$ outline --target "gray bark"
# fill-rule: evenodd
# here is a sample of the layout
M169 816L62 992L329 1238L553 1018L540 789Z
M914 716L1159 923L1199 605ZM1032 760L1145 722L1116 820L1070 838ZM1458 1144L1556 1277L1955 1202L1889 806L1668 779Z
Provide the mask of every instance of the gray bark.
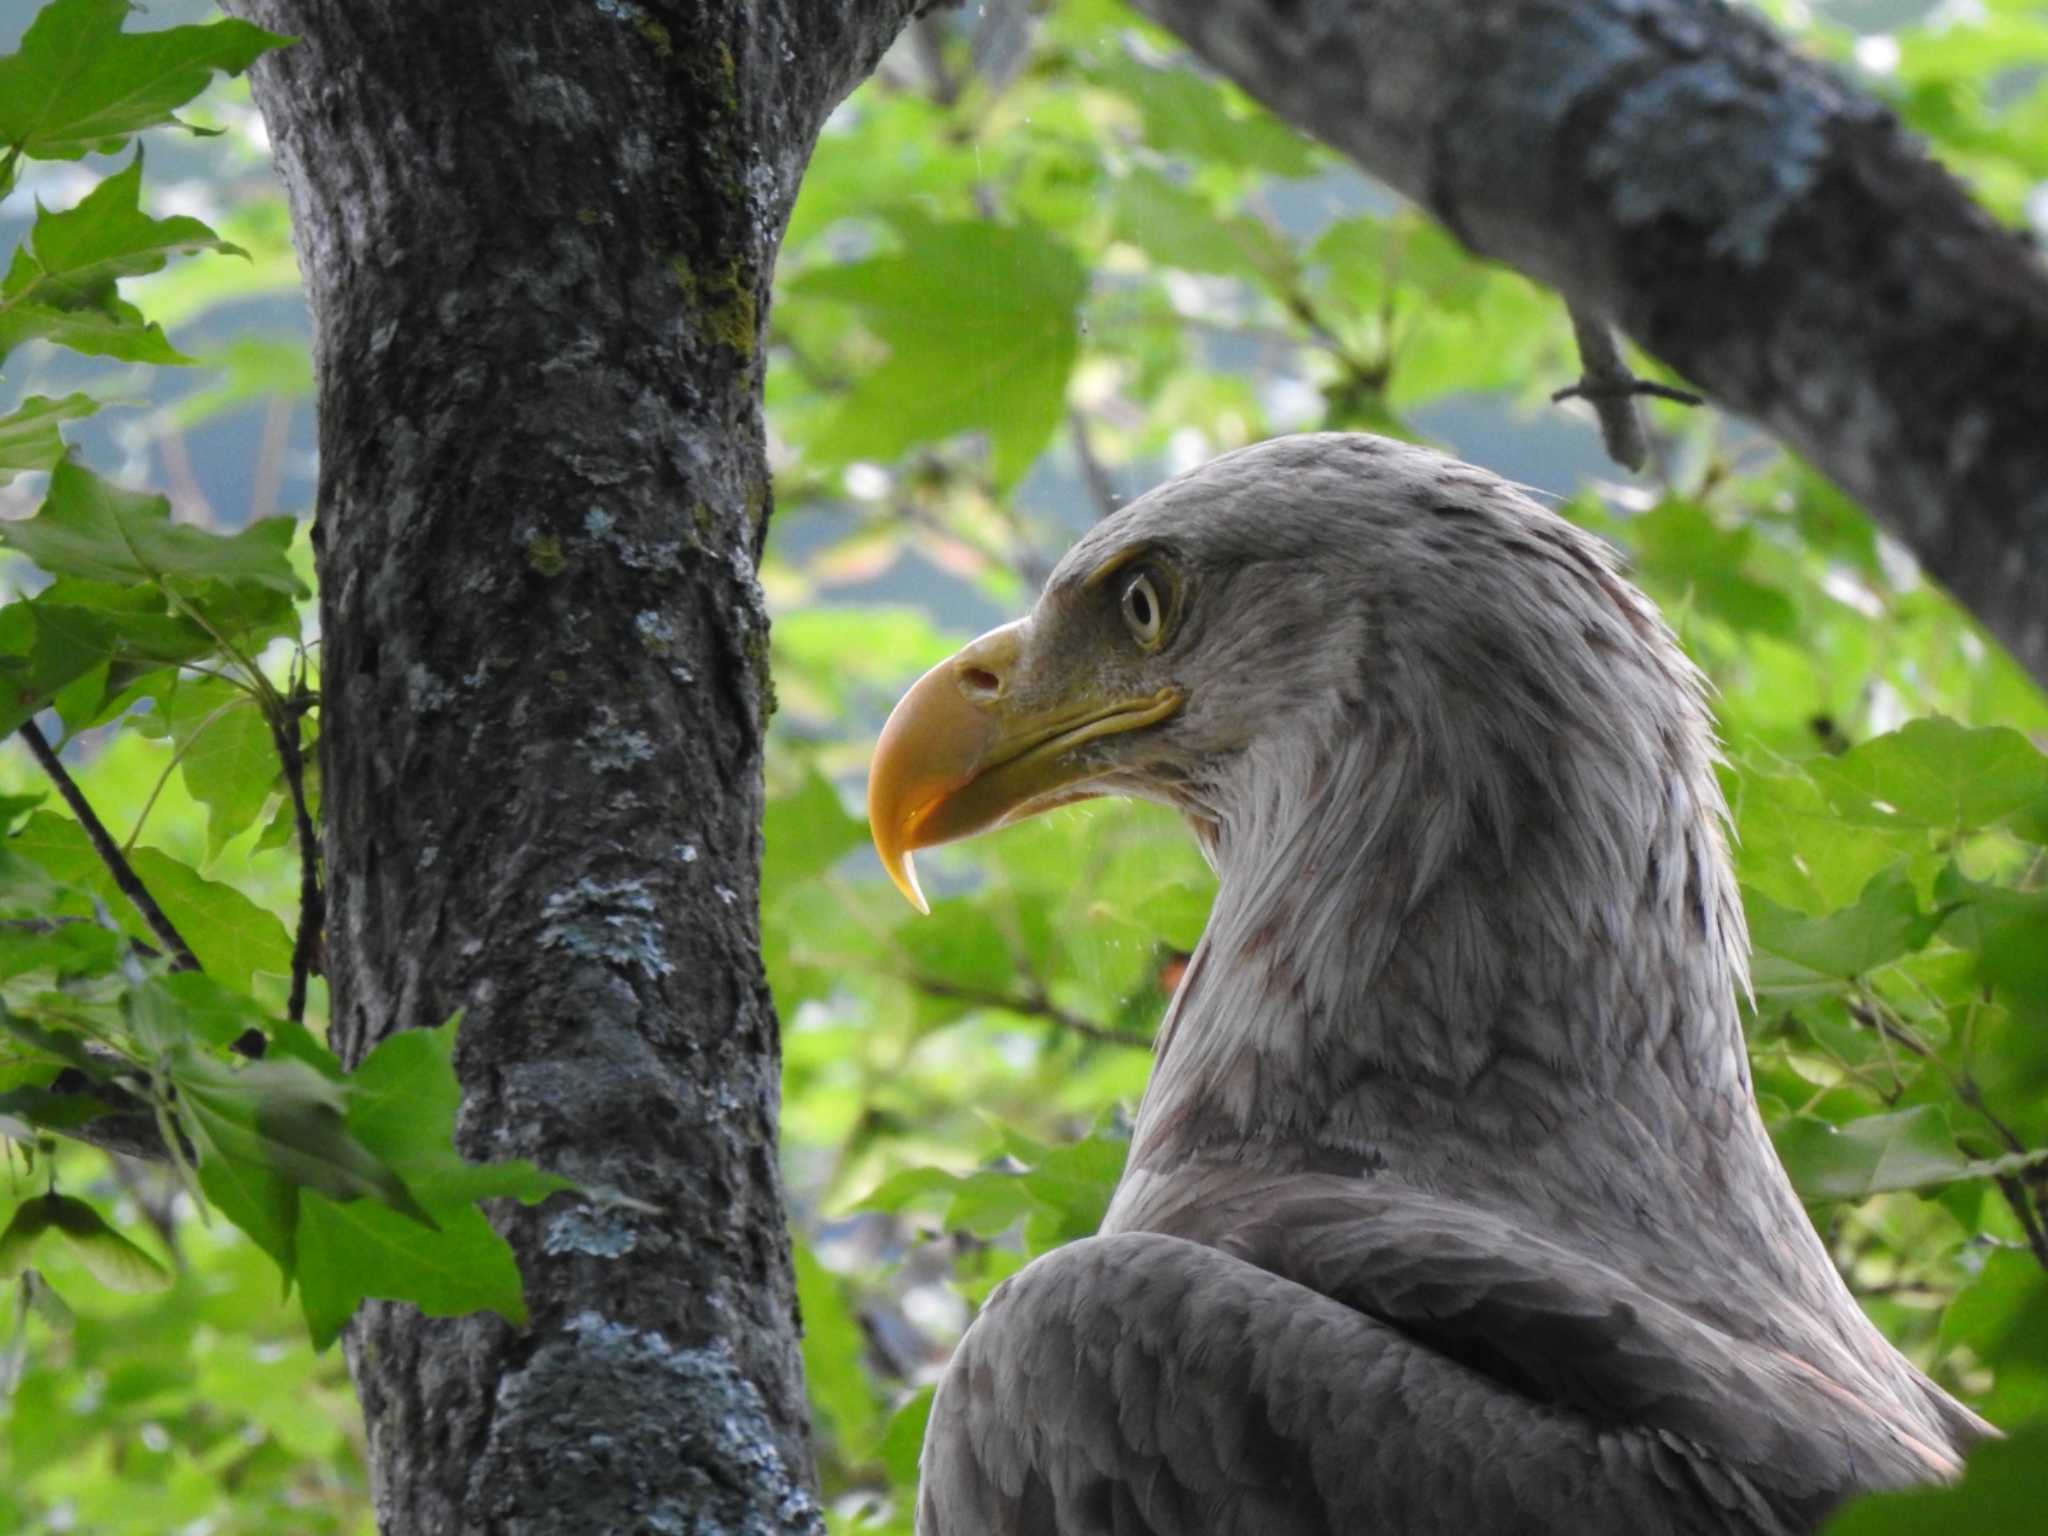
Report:
M525 1157L584 1182L593 1195L496 1213L525 1276L531 1324L427 1319L406 1306L366 1306L346 1338L369 1429L377 1512L384 1532L818 1531L776 1143L779 1049L756 931L762 734L769 709L765 615L754 570L770 507L761 415L761 347L774 254L816 129L902 23L908 0L823 7L782 0L452 7L407 0L234 0L231 9L301 40L258 67L255 86L286 182L315 325L320 410L323 751L333 1040L350 1064L390 1031L438 1023L462 1008L460 1147L473 1158Z
M2048 277L2031 246L1987 216L1882 107L1784 45L1757 19L1714 0L1187 0L1137 0L1142 8L1298 128L1317 136L1431 211L1475 251L1509 264L1616 324L1731 410L1753 417L1866 506L2040 679L2048 683Z

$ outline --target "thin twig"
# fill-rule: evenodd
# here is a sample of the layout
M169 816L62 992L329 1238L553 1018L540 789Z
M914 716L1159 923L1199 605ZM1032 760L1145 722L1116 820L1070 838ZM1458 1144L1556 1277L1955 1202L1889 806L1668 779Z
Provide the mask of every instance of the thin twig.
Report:
M284 478L285 458L289 445L292 406L287 399L273 398L266 407L252 481L249 511L250 520L255 521L274 515Z
M919 12L910 29L910 38L920 66L927 78L929 94L934 104L949 109L957 103L961 92L961 85L948 64L944 51L946 28L938 20Z
M907 978L912 986L929 996L1041 1018L1100 1043L1147 1051L1153 1048L1153 1039L1140 1033L1098 1023L1063 1009L1041 992L1014 995L991 989L967 987L939 979L913 974Z
M2033 1202L2021 1179L2015 1176L1997 1178L1996 1182L2018 1219L2025 1233L2029 1248L2042 1268L2048 1271L2048 1232L2044 1232L2042 1224Z
M1647 436L1636 403L1638 397L1649 396L1696 406L1703 403L1701 396L1637 377L1624 361L1613 329L1604 318L1575 304L1567 305L1581 359L1582 375L1578 382L1552 394L1553 404L1580 397L1593 406L1600 422L1605 449L1612 460L1632 471L1640 471L1648 460Z
M221 530L220 519L196 477L182 429L170 428L158 438L159 455L174 505L182 519L207 530L217 532Z
M42 918L21 918L0 920L0 931L20 932L41 935L52 933L66 927L77 926L97 926L91 918L80 916L59 916Z
M124 853L132 852L139 840L156 803L170 779L205 732L230 709L249 701L244 690L243 695L229 700L209 713L175 750L159 775L136 819L129 835L122 847ZM227 679L233 687L241 688L239 680Z
M109 872L117 888L129 899L170 957L172 970L200 970L199 963L188 944L147 890L33 720L29 720L18 731L84 829L94 849Z
M2048 1232L2042 1221L2038 1169L1997 1178L1996 1182L2025 1232L2029 1246L2043 1270L2048 1272ZM1963 1071L1954 1084L1959 1099L1982 1116L2015 1155L2026 1154L2030 1150L2006 1122L1989 1108L1973 1075Z
M1280 296L1283 307L1307 329L1316 343L1339 363L1354 383L1369 394L1377 395L1385 389L1390 375L1390 364L1384 356L1378 359L1365 358L1352 351L1316 308L1308 293L1290 276L1289 288Z
M150 1224L177 1269L182 1272L186 1266L179 1240L179 1224L177 1218L177 1197L183 1192L176 1184L145 1175L135 1159L116 1158L111 1160L114 1177Z
M314 957L324 926L324 893L319 876L319 854L304 789L304 764L300 728L304 702L307 697L302 678L293 690L285 718L271 717L272 729L291 800L301 860L300 909L293 948L291 982L286 1014L294 1024L303 1024L308 980L314 968Z
M831 393L841 392L851 388L852 382L849 378L825 366L807 352L786 329L771 325L768 336L768 346L781 350L804 381L820 391Z
M2024 1231L2031 1250L2043 1269L2048 1271L2048 1228L2044 1228L2038 1197L2028 1186L2028 1179L2040 1177L2036 1170L2042 1151L2028 1148L2017 1133L1989 1107L1973 1074L1965 1069L1950 1068L1902 1021L1890 1016L1889 1009L1873 1005L1875 998L1849 1001L1850 1015L1923 1058L1932 1060L1946 1071L1958 1100L1981 1116L2005 1144L2012 1156L1997 1161L2015 1168L2012 1173L1994 1175L1995 1182Z

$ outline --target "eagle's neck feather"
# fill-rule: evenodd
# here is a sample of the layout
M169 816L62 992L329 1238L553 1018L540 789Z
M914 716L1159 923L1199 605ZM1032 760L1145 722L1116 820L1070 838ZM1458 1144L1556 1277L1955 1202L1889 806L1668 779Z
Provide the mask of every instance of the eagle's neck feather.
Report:
M1448 690L1389 685L1378 695L1338 699L1327 716L1247 751L1215 795L1210 840L1222 883L1209 926L1163 1031L1160 1060L1137 1126L1133 1168L1207 1156L1386 1172L1443 1187L1541 1178L1547 1165L1576 1171L1664 1157L1711 1186L1719 1159L1769 1156L1754 1118L1737 1012L1747 938L1723 839L1709 728L1691 687L1624 667L1600 672L1607 696L1580 700L1551 687L1538 707L1481 712ZM1646 654L1640 670L1684 665L1672 654Z

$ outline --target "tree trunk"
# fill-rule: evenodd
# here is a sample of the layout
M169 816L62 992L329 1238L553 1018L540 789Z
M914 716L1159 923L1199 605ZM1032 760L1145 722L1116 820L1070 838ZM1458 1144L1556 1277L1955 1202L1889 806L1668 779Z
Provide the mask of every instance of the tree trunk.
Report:
M761 411L762 339L774 254L816 129L902 23L909 0L820 7L789 0L446 6L411 0L233 0L230 8L301 41L259 66L255 85L287 186L315 324L321 459L322 732L333 1041L351 1065L383 1036L462 1011L460 1147L473 1158L525 1157L582 1181L588 1194L498 1213L526 1276L529 1327L366 1306L346 1342L368 1422L378 1518L385 1533L823 1530L812 1489L787 1238L777 1168L779 1037L757 950L761 740L769 709L765 615L754 573L770 507Z
M2048 276L2031 246L1994 223L1881 106L1787 47L1758 20L1715 0L1359 0L1317 6L1273 0L1137 0L1138 5L1297 127L1322 139L1431 211L1468 244L1610 318L1728 408L1755 418L1866 506L2043 682L2048 684Z

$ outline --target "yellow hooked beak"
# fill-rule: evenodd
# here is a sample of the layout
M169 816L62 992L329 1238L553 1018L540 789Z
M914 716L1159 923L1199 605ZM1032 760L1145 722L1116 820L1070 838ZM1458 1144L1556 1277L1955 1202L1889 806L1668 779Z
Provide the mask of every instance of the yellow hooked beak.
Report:
M1053 700L1015 687L1030 638L1029 620L1020 620L986 634L928 672L899 702L882 729L871 765L868 800L871 834L886 871L919 912L930 911L916 878L911 851L965 837L1091 795L1087 781L1101 774L1101 765L1078 761L1074 749L1096 738L1149 726L1174 714L1185 698L1177 687L1137 696L1111 697L1081 690Z

